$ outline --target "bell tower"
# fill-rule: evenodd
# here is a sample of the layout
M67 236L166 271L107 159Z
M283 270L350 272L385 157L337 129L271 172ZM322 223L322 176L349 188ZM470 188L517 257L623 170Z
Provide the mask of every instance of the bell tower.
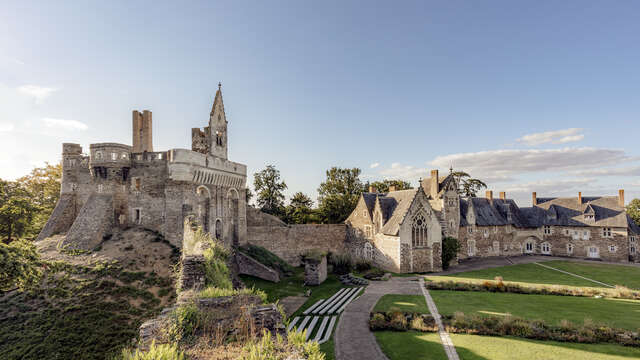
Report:
M220 157L224 159L228 159L227 125L228 124L225 113L221 89L221 83L219 83L217 92L216 93L210 115L209 126L210 131L209 146L210 153L215 156Z

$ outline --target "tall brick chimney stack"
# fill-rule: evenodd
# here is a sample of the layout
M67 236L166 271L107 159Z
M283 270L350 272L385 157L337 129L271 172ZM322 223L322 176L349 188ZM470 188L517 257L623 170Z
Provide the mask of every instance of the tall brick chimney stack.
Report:
M583 201L582 200L582 194L580 191L578 194L578 201L579 205L582 205Z
M499 195L500 199L502 200L506 200L506 192L500 192Z
M620 189L619 192L618 198L618 202L619 206L624 208L625 204L624 189Z
M488 202L493 203L493 191L491 190L487 190L486 193L486 198L490 201Z
M431 170L430 187L430 193L432 197L432 198L436 198L439 191L439 171L437 170Z
M369 192L372 193L377 193L377 188L371 185L369 187Z
M537 206L538 202L537 201L537 194L536 192L532 192L532 206Z
M389 188L389 192L393 192L396 191L396 186L394 185L390 185Z
M145 110L141 113L135 109L132 114L132 153L153 152L152 137L152 111Z

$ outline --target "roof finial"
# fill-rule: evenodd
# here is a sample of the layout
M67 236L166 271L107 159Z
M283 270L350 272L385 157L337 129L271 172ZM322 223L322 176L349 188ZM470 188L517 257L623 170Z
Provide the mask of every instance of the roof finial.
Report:
M450 165L450 170L449 168L451 174L452 172L453 174L453 167L451 163Z
M221 90L221 82L219 82L218 85L218 90Z

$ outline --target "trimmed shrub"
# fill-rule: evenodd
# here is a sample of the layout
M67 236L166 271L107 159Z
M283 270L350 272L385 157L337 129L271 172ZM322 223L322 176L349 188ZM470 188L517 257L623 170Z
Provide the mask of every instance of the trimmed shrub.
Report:
M442 251L441 255L443 271L444 270L448 269L451 260L455 259L460 248L459 242L456 238L450 237L445 237L442 241Z
M388 326L389 326L384 314L380 313L373 313L371 317L369 322L369 326L371 330L383 330L388 328Z
M342 254L333 254L330 258L330 262L333 266L333 272L338 275L342 275L347 274L351 272L353 267L353 262L349 254L344 253Z

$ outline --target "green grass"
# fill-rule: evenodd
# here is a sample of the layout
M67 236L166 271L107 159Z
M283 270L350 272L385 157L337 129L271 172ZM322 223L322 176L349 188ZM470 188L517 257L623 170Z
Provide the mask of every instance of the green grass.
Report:
M406 295L388 294L381 297L374 307L373 311L378 312L387 312L391 310L404 312L421 313L429 313L429 311L425 299L423 295Z
M406 332L379 331L374 333L375 337L383 352L390 360L416 360L420 359L429 360L447 360L446 354L437 333L424 333L411 331Z
M610 344L585 344L530 340L526 339L507 337L493 337L457 334L450 334L461 360L528 360L532 359L559 360L570 359L575 360L620 360L640 357L640 349ZM447 359L437 333L405 332L393 332L386 331L374 333L379 345L390 360L445 360Z
M506 293L474 292L430 290L430 293L442 315L453 315L457 310L469 315L474 314L492 316L500 316L508 313L514 316L534 320L540 319L548 323L557 325L562 320L567 320L577 324L582 324L586 318L591 319L594 323L632 330L637 330L640 326L640 301L605 298L595 298L564 296L538 295L530 295Z
M477 270L448 275L445 277L460 278L484 279L491 280L500 275L504 281L508 281L528 283L564 285L573 286L603 287L596 283L565 274L531 263L525 264L512 265L481 270Z
M640 289L640 267L620 265L603 264L592 262L550 261L543 264L559 269L579 275L595 280L612 285L620 285L634 289ZM596 284L589 286L596 286Z

